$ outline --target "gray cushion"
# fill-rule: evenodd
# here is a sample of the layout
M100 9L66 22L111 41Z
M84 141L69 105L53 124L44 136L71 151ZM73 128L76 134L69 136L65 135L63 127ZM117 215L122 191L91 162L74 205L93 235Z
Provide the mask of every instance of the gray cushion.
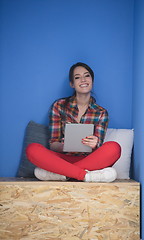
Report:
M26 156L25 150L27 146L31 143L39 143L48 148L49 148L48 139L49 141L49 134L48 127L41 124L35 123L34 121L30 121L27 126L24 140L24 144L22 152L21 160L17 174L17 177L26 177L33 178L34 176L34 169L36 166L29 161Z

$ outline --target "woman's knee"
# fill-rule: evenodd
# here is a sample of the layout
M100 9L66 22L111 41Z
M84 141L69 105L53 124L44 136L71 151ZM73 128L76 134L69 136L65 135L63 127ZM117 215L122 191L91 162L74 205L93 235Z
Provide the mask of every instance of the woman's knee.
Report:
M34 155L37 151L39 148L43 148L43 145L42 145L38 143L33 143L29 144L26 148L26 153L28 160L30 157L30 156Z
M106 142L103 144L106 148L107 146L108 151L112 152L114 154L118 157L116 158L120 158L121 154L121 148L120 144L114 141L109 141L107 142Z

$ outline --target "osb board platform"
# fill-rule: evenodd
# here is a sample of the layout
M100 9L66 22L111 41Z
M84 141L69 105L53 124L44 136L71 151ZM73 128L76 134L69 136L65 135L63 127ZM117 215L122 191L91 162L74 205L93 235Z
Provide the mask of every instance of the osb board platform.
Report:
M29 240L33 239L40 240L82 240L139 240L139 183L134 181L116 181L112 183L95 183L73 182L45 182L29 180L25 181L22 179L8 179L2 178L0 184L0 240Z

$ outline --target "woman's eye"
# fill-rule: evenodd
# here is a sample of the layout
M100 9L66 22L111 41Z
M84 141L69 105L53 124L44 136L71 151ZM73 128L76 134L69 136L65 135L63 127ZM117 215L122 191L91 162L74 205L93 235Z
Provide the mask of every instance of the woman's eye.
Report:
M85 75L85 77L90 77L90 74L86 74L88 75Z
M76 80L80 78L81 77L75 77Z

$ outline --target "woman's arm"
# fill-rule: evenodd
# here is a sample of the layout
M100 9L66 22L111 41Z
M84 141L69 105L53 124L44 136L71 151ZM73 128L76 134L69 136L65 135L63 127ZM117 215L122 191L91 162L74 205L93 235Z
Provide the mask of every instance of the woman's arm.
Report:
M94 135L98 137L98 140L97 147L100 147L103 143L107 129L109 120L108 114L107 110L106 110L102 111L102 112L100 116L99 121L97 125L95 127Z
M50 138L49 145L50 143L50 148L52 151L59 152L63 152L63 143L62 126L62 121L60 111L60 105L58 101L52 105L52 106L51 110L49 114L49 128Z
M92 148L93 149L100 147L103 143L106 132L108 125L108 112L105 110L100 114L98 123L95 125L95 129L94 134L93 136L88 136L84 139L82 139L82 143Z
M54 142L50 144L50 150L57 152L63 152L63 143L61 142Z

